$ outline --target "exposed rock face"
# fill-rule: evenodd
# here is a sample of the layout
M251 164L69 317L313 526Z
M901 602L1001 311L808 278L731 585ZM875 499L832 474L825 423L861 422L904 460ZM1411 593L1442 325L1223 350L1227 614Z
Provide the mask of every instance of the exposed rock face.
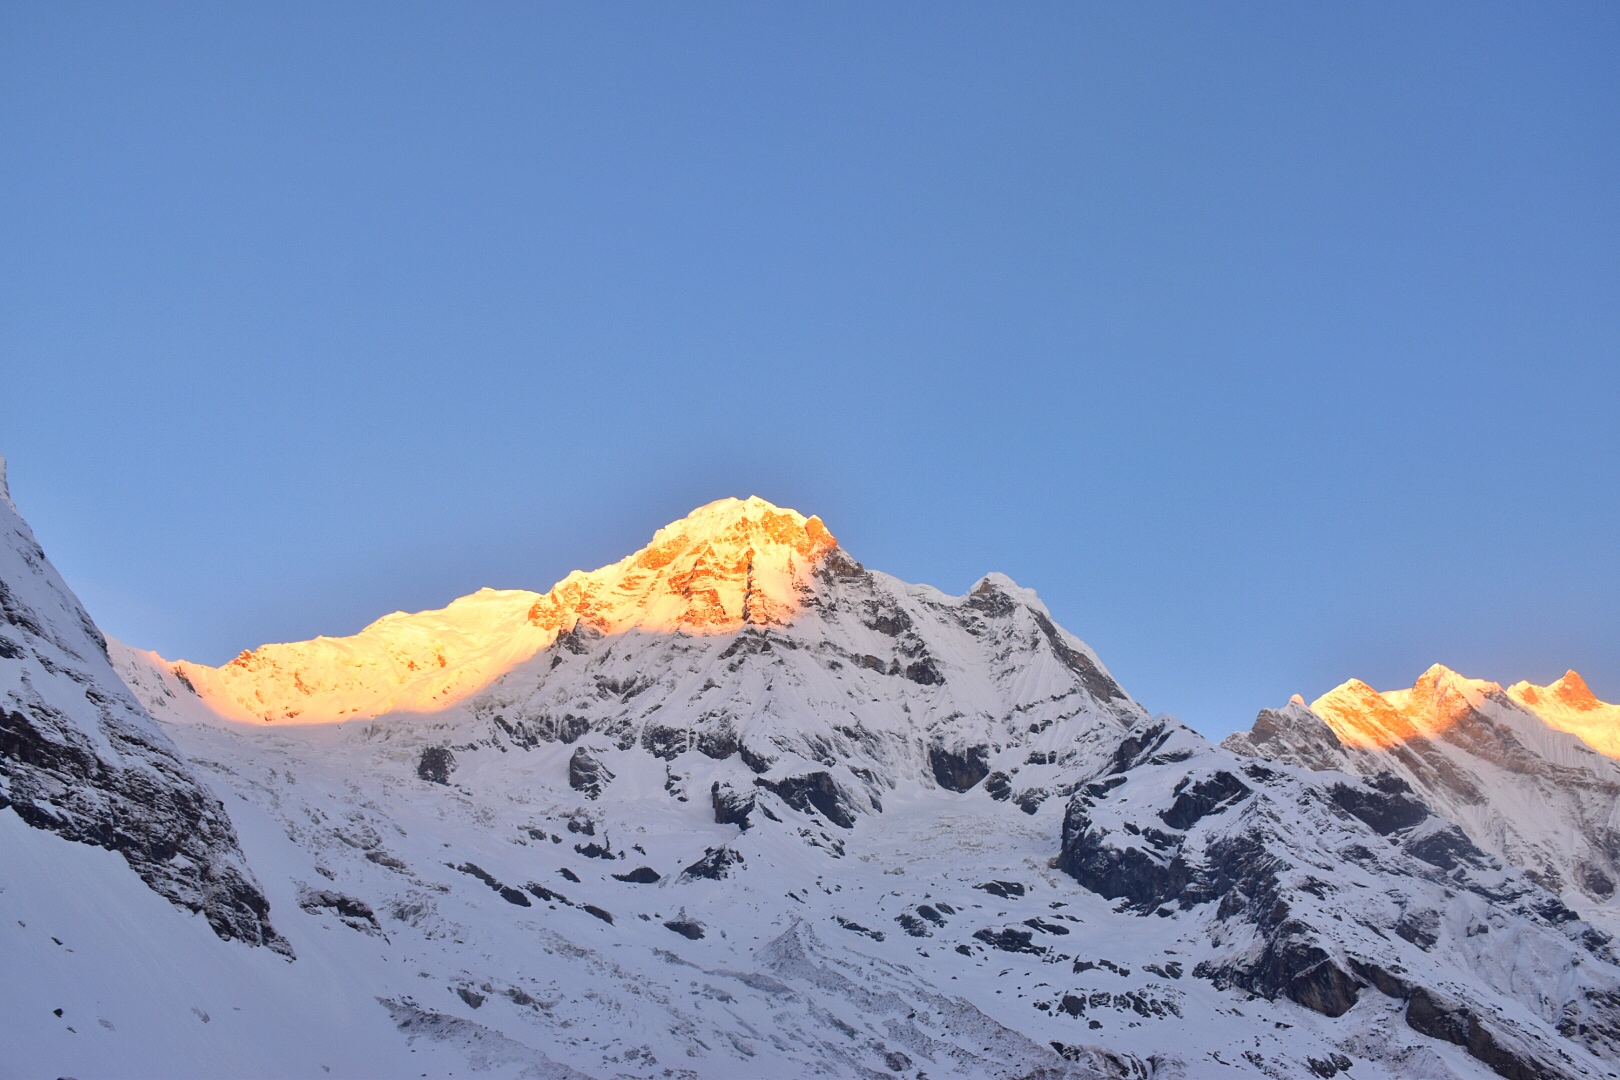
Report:
M774 793L789 806L801 812L818 812L829 821L842 828L849 829L854 827L856 810L854 798L825 771L818 772L775 780L760 778L755 781L757 785Z
M380 933L380 927L370 906L360 900L331 890L310 888L306 886L300 889L299 904L301 908L312 913L330 912L346 925L363 932L375 934Z
M1426 806L1411 795L1411 787L1391 773L1377 774L1362 785L1334 784L1329 789L1331 797L1336 804L1383 836L1417 825L1428 817L1430 812Z
M430 746L423 748L419 757L416 771L419 778L432 783L447 785L456 766L455 756L447 746Z
M269 906L244 863L231 822L219 800L200 784L171 741L160 731L109 666L106 641L53 568L7 496L0 494L0 811L9 806L25 823L71 840L117 851L151 888L180 907L202 914L219 936L291 952L269 922Z
M711 796L714 813L714 819L717 824L735 824L745 831L750 827L750 816L755 807L755 796L753 792L741 792L716 780L711 787Z
M938 745L929 748L929 761L935 781L942 787L952 791L966 791L984 779L988 773L989 748L984 746L974 747L959 751L950 751Z
M712 880L719 880L728 876L731 868L744 862L743 857L730 847L708 848L703 857L685 868L681 876L686 879L702 878Z
M1555 1067L1537 1060L1521 1048L1501 1042L1475 1013L1463 1006L1423 988L1418 988L1410 994L1404 1018L1410 1027L1426 1035L1464 1047L1470 1055L1487 1065L1498 1075L1514 1080L1555 1080L1563 1073Z
M1310 711L1298 695L1280 710L1265 709L1260 711L1250 731L1233 733L1221 744L1239 754L1293 762L1311 769L1345 769L1348 763L1348 754L1331 727Z
M604 787L613 780L614 775L602 762L595 752L582 746L575 750L569 761L569 783L572 788L585 794L587 798L595 799L600 797Z

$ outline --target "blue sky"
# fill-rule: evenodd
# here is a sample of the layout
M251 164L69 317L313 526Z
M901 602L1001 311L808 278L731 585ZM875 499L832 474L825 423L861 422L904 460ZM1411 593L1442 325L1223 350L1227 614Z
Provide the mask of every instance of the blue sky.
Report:
M166 654L216 663L262 642L350 632L389 610L434 607L483 585L544 589L570 569L612 562L699 503L751 493L815 514L867 565L959 593L991 569L1033 586L1144 703L1220 735L1298 690L1311 697L1354 675L1388 689L1440 660L1478 678L1548 680L1575 666L1607 700L1620 700L1620 13L1615 4L432 5L4 5L0 18L0 430L14 496L55 561L111 634Z

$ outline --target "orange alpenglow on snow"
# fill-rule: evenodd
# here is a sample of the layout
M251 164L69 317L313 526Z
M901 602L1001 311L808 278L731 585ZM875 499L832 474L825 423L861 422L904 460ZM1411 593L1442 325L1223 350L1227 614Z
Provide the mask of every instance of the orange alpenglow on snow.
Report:
M218 713L237 719L270 722L328 723L401 711L433 712L463 699L579 627L604 635L640 631L702 635L733 633L746 624L783 624L795 614L815 566L838 545L821 521L753 497L716 501L657 531L649 545L615 564L590 572L573 572L547 592L483 589L440 610L386 615L353 636L260 646L217 668L181 661L173 666Z
M1579 675L1572 671L1548 687L1538 687L1522 681L1504 691L1499 683L1467 678L1438 663L1426 671L1411 689L1379 692L1360 680L1350 680L1311 703L1310 708L1329 724L1342 743L1352 748L1383 749L1421 738L1436 738L1465 718L1489 696L1504 695L1536 715L1549 726L1578 736L1594 749L1610 757L1620 757L1620 707L1595 698Z
M1522 680L1507 689L1508 696L1535 714L1551 727L1577 736L1604 755L1620 758L1620 705L1605 702L1595 697L1579 674L1572 670L1548 686L1536 686Z
M1374 749L1387 748L1419 738L1432 738L1450 727L1487 694L1502 691L1497 683L1468 679L1438 663L1423 673L1411 689L1379 692L1360 680L1352 679L1312 702L1310 706L1332 729L1346 746Z

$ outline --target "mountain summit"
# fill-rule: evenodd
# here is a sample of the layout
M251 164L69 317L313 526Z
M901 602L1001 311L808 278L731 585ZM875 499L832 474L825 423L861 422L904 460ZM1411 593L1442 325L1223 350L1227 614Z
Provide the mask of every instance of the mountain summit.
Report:
M545 593L484 589L438 610L386 615L353 636L260 646L217 668L184 661L176 665L200 694L225 716L271 722L321 723L372 717L394 711L432 711L453 704L553 643L561 635L580 631L612 635L634 629L657 633L714 635L733 632L743 626L786 622L797 609L813 571L838 545L821 521L752 497L716 501L657 531L648 545L617 563L589 572L574 571Z
M1576 735L1608 757L1620 758L1620 705L1604 702L1595 696L1578 673L1570 670L1561 678L1546 686L1536 686L1524 681L1513 684L1505 691L1509 697L1535 714L1551 727Z

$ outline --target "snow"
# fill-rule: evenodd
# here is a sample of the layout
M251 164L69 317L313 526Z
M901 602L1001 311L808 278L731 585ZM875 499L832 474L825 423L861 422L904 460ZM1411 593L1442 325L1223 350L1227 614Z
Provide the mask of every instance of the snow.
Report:
M1609 757L1620 757L1620 705L1604 702L1595 697L1577 672L1572 670L1548 686L1536 686L1525 681L1513 684L1506 692L1510 698L1536 715L1549 726L1578 736L1590 746Z
M0 811L0 951L7 977L0 979L1 1076L209 1077L351 1076L413 1075L421 1070L385 1015L372 1006L365 978L316 947L293 964L271 951L223 944L200 916L182 913L143 884L117 854L25 826L10 809Z
M1212 900L1130 911L1129 898L1092 890L1056 865L1080 813L1099 844L1168 866L1143 827L1173 831L1189 866L1205 867L1231 842L1261 837L1294 924L1340 963L1368 958L1467 1003L1505 1043L1576 1076L1613 1075L1586 1044L1557 1032L1567 1014L1598 1022L1589 994L1620 993L1613 958L1582 945L1583 923L1551 921L1533 908L1548 897L1510 868L1480 860L1447 872L1411 854L1446 824L1433 819L1384 835L1336 807L1329 794L1355 776L1244 759L1137 705L1084 643L1056 626L1035 594L993 574L959 598L866 570L842 551L820 522L752 498L704 506L613 567L571 575L546 594L486 590L434 612L388 615L354 637L265 647L216 670L109 642L111 659L140 713L219 797L294 958L218 936L203 919L153 893L117 854L31 827L0 809L0 969L0 1029L0 1075L210 1076L865 1077L1304 1076L1354 1061L1354 1077L1483 1077L1492 1073L1462 1047L1414 1031L1399 999L1367 988L1337 1017L1196 969L1244 970L1278 931ZM1245 793L1174 825L1184 792L1237 776ZM1393 929L1404 917L1433 912L1433 946L1419 946ZM1562 762L1579 740L1555 731L1526 750ZM750 805L743 822L717 820L716 791ZM575 787L581 755L600 768ZM1238 908L1268 905L1229 891Z

